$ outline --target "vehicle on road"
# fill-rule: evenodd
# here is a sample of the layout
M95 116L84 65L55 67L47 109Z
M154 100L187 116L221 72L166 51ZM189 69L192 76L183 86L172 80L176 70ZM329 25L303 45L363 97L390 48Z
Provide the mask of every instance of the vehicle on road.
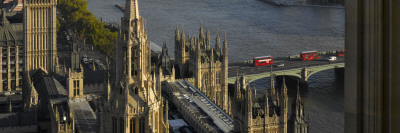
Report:
M286 65L282 63L281 64L277 64L276 67L284 67Z
M261 56L259 57L254 57L253 62L255 66L273 65L271 64L273 64L273 57L271 56Z
M300 53L300 57L302 61L308 60L312 60L319 59L318 55L318 51L316 50L312 51L308 51L302 52Z
M337 57L336 56L332 56L328 58L328 61L336 61L337 59Z
M345 50L337 50L336 52L336 56L339 56L337 57L341 56L345 56Z

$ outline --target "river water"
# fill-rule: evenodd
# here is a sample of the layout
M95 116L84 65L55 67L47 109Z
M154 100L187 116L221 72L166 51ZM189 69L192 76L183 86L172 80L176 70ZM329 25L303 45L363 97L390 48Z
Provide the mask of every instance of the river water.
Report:
M147 20L147 27L148 35L154 43L161 44L165 40L171 56L173 56L174 50L174 43L175 29L177 24L184 28L186 36L191 33L197 36L201 21L205 29L207 27L210 29L211 37L215 38L217 28L220 35L225 35L228 41L229 55L229 62L235 62L252 59L252 57L265 55L282 56L295 55L302 51L314 50L325 51L344 49L344 8L302 7L298 6L288 7L282 7L273 5L257 0L139 0L139 5L140 15ZM310 117L310 131L315 133L328 132L336 133L344 131L343 82L343 75L335 76L334 70L329 70L317 73L310 77L308 83L308 88L302 88L301 91L305 101L305 111ZM119 23L120 19L123 15L121 11L114 6L114 4L124 4L125 0L88 0L88 7L98 19L102 18L104 22L114 22ZM266 87L265 81L260 80L256 81L257 87ZM296 89L292 87L288 91L295 91ZM213 45L215 39L211 39Z

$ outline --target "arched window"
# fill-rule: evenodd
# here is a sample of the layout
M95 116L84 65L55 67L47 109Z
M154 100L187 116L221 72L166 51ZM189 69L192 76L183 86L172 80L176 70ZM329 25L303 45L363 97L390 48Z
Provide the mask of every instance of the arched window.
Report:
M209 83L207 82L209 82L208 79L208 73L204 73L203 76L203 85L205 89L207 87Z

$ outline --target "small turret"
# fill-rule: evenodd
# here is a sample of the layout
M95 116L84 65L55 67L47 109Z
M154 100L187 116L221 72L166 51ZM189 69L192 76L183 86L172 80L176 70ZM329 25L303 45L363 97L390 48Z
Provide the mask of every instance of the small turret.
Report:
M207 25L206 36L205 42L206 46L206 49L209 50L210 50L211 46L210 41L210 35L209 30Z
M180 37L181 41L181 43L182 43L184 47L186 43L185 39L185 35L183 27L182 26L181 39Z
M200 24L199 35L199 40L202 41L204 39L203 30L202 20Z
M215 46L217 51L221 52L222 54L222 52L221 49L222 51L220 44L221 46L220 41L220 37L218 31L217 32L216 41L216 45Z
M223 53L224 57L224 62L226 66L228 62L228 49L226 36L225 34L223 43L224 47L224 55Z
M180 41L180 37L179 32L178 25L176 25L175 37L175 41L178 42Z
M247 100L246 98L247 104L247 122L249 127L253 126L252 125L252 120L253 116L252 111L253 113L252 108L253 107L252 104L253 104L252 97L252 93L251 88L247 88L246 94L247 96L246 95Z
M284 97L287 97L287 88L285 80L285 76L283 76L283 83L281 91L284 91L282 93Z

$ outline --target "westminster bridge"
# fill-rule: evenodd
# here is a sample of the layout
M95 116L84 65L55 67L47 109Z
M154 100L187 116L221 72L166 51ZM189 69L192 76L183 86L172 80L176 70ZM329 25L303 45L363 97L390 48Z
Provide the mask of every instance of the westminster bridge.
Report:
M261 78L270 77L270 73L271 69L274 76L291 76L296 77L303 82L307 82L308 78L314 74L325 70L332 69L338 70L342 72L345 66L344 61L344 57L337 57L337 61L328 61L327 59L335 54L334 52L320 52L319 60L314 60L304 61L300 60L299 56L295 56L283 57L274 58L273 65L265 66L261 66L255 67L252 63L252 61L246 61L238 63L230 63L228 71L228 83L232 84L236 81L236 76L243 74L247 77L246 78L250 83Z

